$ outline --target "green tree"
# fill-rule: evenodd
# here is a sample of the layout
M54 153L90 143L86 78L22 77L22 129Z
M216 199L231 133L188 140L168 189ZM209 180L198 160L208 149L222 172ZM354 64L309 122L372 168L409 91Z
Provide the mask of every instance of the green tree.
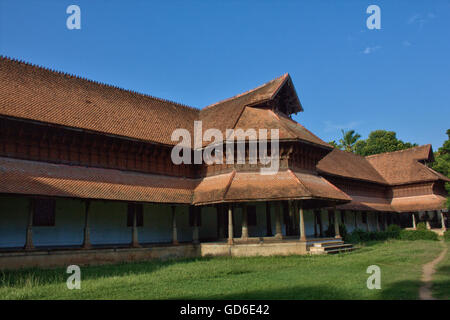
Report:
M341 149L341 146L334 140L330 141L327 143L329 144L335 148L337 149Z
M439 172L448 177L450 177L450 128L446 132L448 139L444 142L442 147L441 147L434 153L435 161L432 166L433 169ZM450 183L446 183L446 189L450 194ZM447 196L447 206L450 210L450 198Z
M342 134L342 139L339 140L340 145L339 143L340 148L348 152L352 152L354 151L354 147L357 142L361 137L361 135L360 135L353 130L349 130L347 131L341 130Z
M354 149L355 153L365 156L386 152L389 152L407 149L418 145L414 143L404 142L396 138L396 133L392 131L380 130L375 130L370 133L368 138L364 140L360 140L355 143Z

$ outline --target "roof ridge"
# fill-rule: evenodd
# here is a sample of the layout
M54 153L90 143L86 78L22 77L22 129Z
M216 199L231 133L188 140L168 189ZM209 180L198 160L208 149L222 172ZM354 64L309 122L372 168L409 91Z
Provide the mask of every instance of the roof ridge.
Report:
M126 93L135 95L156 100L162 102L170 103L178 106L190 109L197 111L200 111L200 109L178 102L172 100L161 98L144 93L129 89L126 89L121 87L90 79L77 75L43 66L19 59L10 57L0 54L0 61L4 60L18 64L22 64L28 66L55 74L80 80L85 82L118 90Z
M233 100L240 97L248 94L266 86L284 77L290 76L289 75L289 73L286 73L282 75L263 84L259 86L241 93L236 95L219 101L212 104L208 105L201 109L200 110L202 111L213 107L219 104L229 101Z
M429 146L431 147L431 144L424 144L426 145L422 145L409 148L400 150L386 152L370 155L363 157L366 158L375 157L388 154L404 152L405 151L409 151L413 149L422 148Z

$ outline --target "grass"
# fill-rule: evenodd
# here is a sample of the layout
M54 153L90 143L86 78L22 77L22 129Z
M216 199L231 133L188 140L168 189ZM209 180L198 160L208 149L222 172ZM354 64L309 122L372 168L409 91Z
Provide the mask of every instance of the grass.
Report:
M433 276L433 280L432 293L435 298L441 299L445 299L450 300L450 242L448 240L444 242L448 249L447 253L443 261L440 262L436 267L436 272Z
M344 254L321 256L255 257L239 258L205 258L120 264L112 265L81 267L81 290L68 290L65 283L68 275L63 268L47 270L34 269L0 272L0 299L417 299L420 285L421 266L435 258L443 248L436 241L394 241L367 243L358 250ZM368 266L376 264L381 268L381 290L369 290L365 285L369 276L366 272ZM439 273L440 283L448 282L448 258L446 269ZM448 288L438 287L436 292L445 292Z

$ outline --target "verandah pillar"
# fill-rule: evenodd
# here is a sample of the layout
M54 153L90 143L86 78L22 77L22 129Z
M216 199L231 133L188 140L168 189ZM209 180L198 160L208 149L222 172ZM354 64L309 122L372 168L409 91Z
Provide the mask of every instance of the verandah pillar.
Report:
M228 244L231 245L233 244L233 215L232 204L229 204L228 209Z
M304 218L304 214L303 207L301 202L299 202L299 210L300 234L300 241L306 241L305 224Z
M34 200L33 198L29 198L28 211L28 219L26 231L26 239L24 249L26 250L30 250L34 249L34 247L32 237L33 213L34 215Z
M384 213L383 217L384 215L384 225L386 231L388 229L387 218L388 213Z
M375 212L376 222L377 233L378 232L380 232L379 217L380 217L379 212Z
M444 215L442 210L438 210L440 211L441 225L442 231L444 232L446 231L446 227L445 222Z
M275 203L276 217L276 231L275 238L280 239L282 239L283 238L282 233L282 224L281 207L280 209L281 205L280 201Z
M171 206L172 216L172 244L177 245L179 244L177 236L177 231L176 214L176 206L174 205Z
M248 219L247 210L247 206L248 205L244 204L242 206L242 225L241 238L245 240L248 239Z
M416 224L415 214L413 211L412 213L412 222L413 228L415 231L417 227Z
M137 206L135 203L133 206L133 217L132 236L132 241L131 246L135 248L141 247L140 246L138 239L137 219Z
M313 212L314 216L314 237L316 238L318 235L317 229L318 219L318 213L315 209Z
M338 215L336 208L336 207L333 208L334 214L334 222L335 234L335 238L341 238L340 235L339 228L339 224L337 215Z
M270 237L272 236L272 232L271 215L270 211L271 209L270 202L268 201L266 201L266 236Z
M82 247L83 249L87 249L91 248L90 237L89 217L90 207L90 200L85 200L85 213L84 230L83 243Z

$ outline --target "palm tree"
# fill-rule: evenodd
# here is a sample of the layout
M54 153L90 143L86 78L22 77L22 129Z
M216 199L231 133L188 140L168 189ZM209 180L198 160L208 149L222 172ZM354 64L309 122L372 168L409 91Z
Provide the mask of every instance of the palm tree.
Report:
M349 152L353 152L354 150L354 146L358 139L362 137L360 135L353 130L343 131L345 130L341 129L342 135L342 139L339 140L340 144L345 151Z

